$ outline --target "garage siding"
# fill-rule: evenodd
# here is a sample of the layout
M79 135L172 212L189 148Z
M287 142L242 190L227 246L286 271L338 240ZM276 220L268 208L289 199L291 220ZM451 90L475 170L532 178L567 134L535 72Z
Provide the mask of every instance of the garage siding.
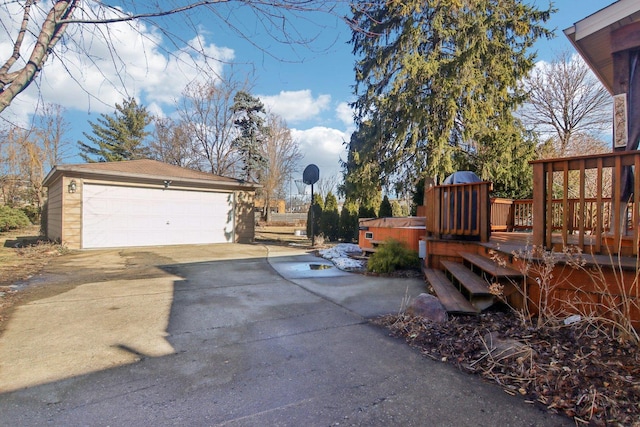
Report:
M236 242L241 243L249 243L253 242L255 234L254 192L248 192L238 191L236 194Z
M58 179L53 185L48 186L47 201L47 216L46 220L47 222L46 226L47 238L56 241L62 241L62 232L63 228L62 221L63 203L62 196L63 198L62 187L62 179Z
M81 234L82 226L81 222L82 214L82 198L83 186L82 179L71 177L65 177L62 183L63 205L63 242L70 248L81 248ZM68 186L72 180L76 182L76 193L69 193Z
M125 186L84 184L83 193L82 226L83 248L92 248L215 243L234 242L235 211L235 193L194 191L171 189L131 187Z

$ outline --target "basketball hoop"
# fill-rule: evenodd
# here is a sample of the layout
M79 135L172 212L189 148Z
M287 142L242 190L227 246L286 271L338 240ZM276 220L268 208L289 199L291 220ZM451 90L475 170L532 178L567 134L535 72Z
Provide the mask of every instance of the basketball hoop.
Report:
M306 193L306 184L302 181L304 180L296 180L294 181L298 190L298 194L301 195L305 195Z

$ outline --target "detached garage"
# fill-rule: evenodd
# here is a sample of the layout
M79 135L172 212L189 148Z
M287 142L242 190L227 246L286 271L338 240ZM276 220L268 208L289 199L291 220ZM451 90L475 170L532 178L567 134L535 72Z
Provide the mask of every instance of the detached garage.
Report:
M94 163L55 166L45 179L44 186L48 188L48 197L46 215L46 234L48 238L60 241L73 249L237 242L241 243L253 241L254 225L253 207L256 185L234 179L186 169L147 159L118 162Z

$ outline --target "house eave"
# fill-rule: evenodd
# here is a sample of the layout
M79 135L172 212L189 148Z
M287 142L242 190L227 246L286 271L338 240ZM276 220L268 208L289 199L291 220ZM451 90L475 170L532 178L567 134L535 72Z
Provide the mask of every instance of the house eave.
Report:
M608 91L613 94L614 81L613 72L613 59L611 53L611 33L616 30L634 22L640 21L640 3L636 0L620 0L577 22L571 27L565 29L564 33Z

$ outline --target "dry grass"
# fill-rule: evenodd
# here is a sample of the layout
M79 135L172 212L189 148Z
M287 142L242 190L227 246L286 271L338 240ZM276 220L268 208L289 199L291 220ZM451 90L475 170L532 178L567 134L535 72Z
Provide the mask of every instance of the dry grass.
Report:
M27 228L8 232L0 233L0 324L5 320L6 310L16 304L19 300L20 296L13 285L28 279L39 272L50 260L66 252L66 247L48 241L39 235L37 226L32 226Z

